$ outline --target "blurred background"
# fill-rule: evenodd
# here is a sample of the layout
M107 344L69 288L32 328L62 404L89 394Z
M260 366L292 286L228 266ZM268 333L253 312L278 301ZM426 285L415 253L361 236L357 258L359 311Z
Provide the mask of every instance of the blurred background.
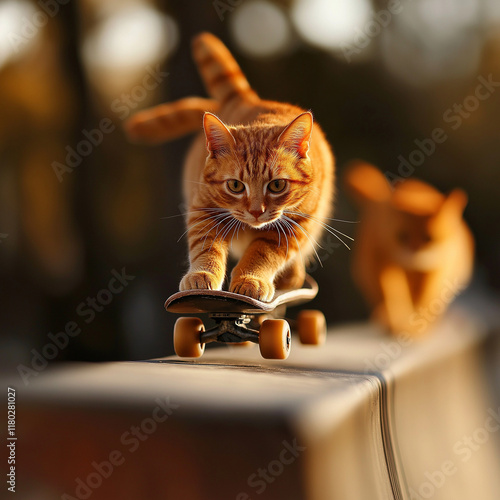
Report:
M500 220L499 201L500 171L500 3L496 0L184 0L180 1L99 0L0 0L0 360L3 368L31 363L33 354L61 331L79 331L49 359L90 361L143 359L173 354L172 333L175 316L165 313L162 302L176 290L187 263L182 217L171 217L184 212L180 183L183 159L192 137L153 148L130 144L123 133L123 122L137 110L190 95L206 95L190 54L190 37L201 31L211 31L227 44L260 97L294 103L312 111L333 145L337 160L336 218L356 220L357 215L341 189L342 170L349 160L361 157L380 167L389 177L410 175L426 180L446 192L459 185L470 194L465 216L477 239L476 285L492 298L500 289ZM330 325L365 318L369 314L349 275L350 252L332 237L324 239L323 268L313 264L311 272L321 286L315 306L325 312ZM445 142L431 142L435 128L444 130ZM354 237L355 225L338 223L336 227Z

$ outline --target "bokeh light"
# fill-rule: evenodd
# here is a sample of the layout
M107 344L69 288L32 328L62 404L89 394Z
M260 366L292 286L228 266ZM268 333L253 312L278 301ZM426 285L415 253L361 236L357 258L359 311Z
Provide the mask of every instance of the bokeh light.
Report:
M356 33L356 29L361 30L370 19L372 11L369 0L351 0L347 2L343 0L295 0L291 12L292 19L300 35L309 43L327 49L340 49L344 46L352 44Z
M178 29L176 23L168 16L148 6L137 4L120 10L99 24L87 37L83 46L83 55L86 63L96 66L103 66L109 68L121 68L146 64L151 61L159 60L165 57L174 50L178 42Z
M38 12L34 5L27 1L21 0L8 0L0 3L0 68L9 62L18 58L25 54L27 50L33 48L40 30L47 22L48 16L42 12Z
M486 20L491 24L500 23L500 2L497 0L485 0L485 4L484 8L485 16Z
M134 4L127 6L117 6L116 11L108 8L105 16L86 36L82 45L82 57L88 78L101 97L106 101L110 101L123 92L127 92L143 78L145 74L158 64L163 62L177 47L179 38L177 23L170 17L147 5L141 4ZM149 92L143 105L147 105L149 99L153 98L154 94Z
M482 47L482 39L477 30L480 19L480 7L477 0L422 0L421 2L407 3L391 24L381 33L381 48L383 61L393 74L406 82L418 86L442 79L461 78L471 75L478 66Z
M286 51L290 44L291 33L287 18L281 9L267 1L256 0L254 1L246 2L236 9L230 20L230 28L236 43L241 50L250 56L259 57L269 57L276 56Z

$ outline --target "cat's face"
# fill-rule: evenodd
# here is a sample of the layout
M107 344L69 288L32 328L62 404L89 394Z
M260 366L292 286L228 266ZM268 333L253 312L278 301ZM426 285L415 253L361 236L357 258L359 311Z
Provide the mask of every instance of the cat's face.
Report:
M443 257L446 253L447 243L452 235L451 229L455 224L442 224L440 219L444 216L439 212L429 216L416 215L410 213L395 211L393 215L393 222L388 239L390 253L395 262L401 264L404 268L423 271L433 269L442 264Z
M390 231L394 245L402 249L412 252L417 252L431 247L449 239L462 217L462 212L466 202L465 194L459 190L455 190L447 197L430 186L415 180L410 180L397 187L392 194L389 205L389 216L392 220L392 227Z
M431 246L435 243L441 240L442 235L433 230L432 221L432 217L421 217L402 212L396 212L394 215L394 226L391 231L394 245L402 250L410 252L417 252Z
M392 206L390 210L387 239L393 256L397 261L409 268L424 270L432 268L439 264L446 253L447 242L453 241L453 236L462 220L462 212L466 202L465 194L457 190L446 197L441 194L441 198L434 207L429 205L425 206L427 213L422 213L416 206L406 208L408 210L396 209Z
M308 186L312 180L312 167L303 143L310 137L310 114L304 119L300 116L285 130L285 134L245 128L235 129L230 132L220 121L209 118L212 123L205 127L209 152L203 175L206 188L205 194L216 207L228 210L233 218L254 228L263 228L281 218L284 212L288 210L293 211L309 193ZM295 134L287 137L286 132L289 128Z
M275 150L269 155L260 155L256 152L249 151L244 164L243 158L234 153L220 158L210 159L205 170L205 181L207 185L208 193L212 200L217 206L228 210L235 219L255 228L262 228L280 218L285 210L292 210L298 206L307 193L307 186L311 181L309 161L298 161L285 151Z

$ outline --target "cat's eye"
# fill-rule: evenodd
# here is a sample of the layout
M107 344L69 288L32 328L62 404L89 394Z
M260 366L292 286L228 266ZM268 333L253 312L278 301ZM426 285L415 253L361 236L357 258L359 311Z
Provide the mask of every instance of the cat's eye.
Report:
M287 185L287 181L284 179L276 179L271 181L268 185L268 189L273 193L279 193L285 190L285 189Z
M235 179L232 179L226 182L229 190L233 193L238 194L242 193L245 189L245 185L240 181Z

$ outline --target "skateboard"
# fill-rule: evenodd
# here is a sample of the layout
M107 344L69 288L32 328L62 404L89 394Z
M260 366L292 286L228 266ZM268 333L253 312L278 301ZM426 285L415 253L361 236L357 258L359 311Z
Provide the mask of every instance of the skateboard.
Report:
M239 345L251 342L259 345L261 356L267 359L287 359L291 346L291 331L290 324L284 317L287 307L299 305L311 300L318 294L318 286L315 280L307 274L302 288L293 290L277 290L272 301L265 302L246 296L226 291L198 289L178 292L169 297L165 303L165 309L170 312L185 314L207 313L216 323L214 327L206 330L201 319L196 317L181 317L177 319L174 329L174 350L179 357L199 357L203 354L206 343L217 342ZM326 335L326 322L323 314L316 310L301 310L294 324L302 344L318 345L324 342Z

